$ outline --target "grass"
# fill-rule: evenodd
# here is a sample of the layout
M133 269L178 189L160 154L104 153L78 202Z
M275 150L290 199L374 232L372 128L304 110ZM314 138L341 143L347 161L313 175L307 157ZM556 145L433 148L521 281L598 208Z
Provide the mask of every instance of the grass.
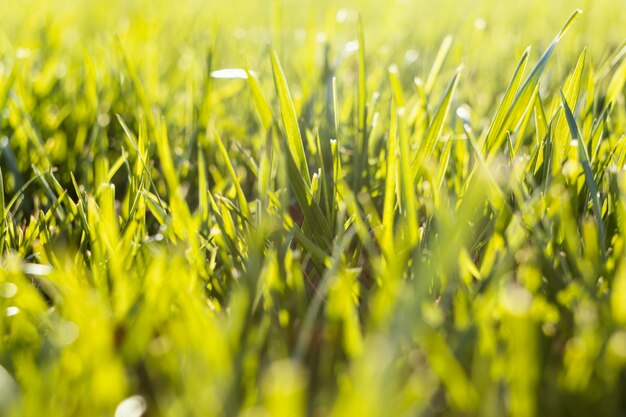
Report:
M611 0L502 3L443 0L437 7L420 2L401 2L385 8L369 0L348 3L275 1L263 5L237 0L228 6L181 0L175 6L139 0L110 5L103 1L8 2L0 18L0 327L0 416L458 416L621 415L626 413L626 97L625 11Z

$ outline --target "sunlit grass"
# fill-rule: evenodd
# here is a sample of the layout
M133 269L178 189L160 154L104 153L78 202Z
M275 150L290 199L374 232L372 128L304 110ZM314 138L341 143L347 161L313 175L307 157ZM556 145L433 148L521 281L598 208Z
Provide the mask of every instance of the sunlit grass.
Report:
M0 16L0 231L0 415L14 416L503 416L620 415L626 412L626 134L626 37L624 8L609 0L504 3L443 0L438 7L421 2L316 2L234 0L229 4L184 0L173 4L137 0L111 5L103 1L6 1Z

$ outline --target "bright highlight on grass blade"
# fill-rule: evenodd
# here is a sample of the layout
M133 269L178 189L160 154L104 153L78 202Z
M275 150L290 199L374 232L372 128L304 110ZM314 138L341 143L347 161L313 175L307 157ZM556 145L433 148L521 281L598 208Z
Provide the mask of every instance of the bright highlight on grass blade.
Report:
M238 68L230 68L226 69L223 69L211 71L210 76L217 79L247 79L248 77L248 71L244 69ZM256 77L256 73L253 71L249 71L249 73Z

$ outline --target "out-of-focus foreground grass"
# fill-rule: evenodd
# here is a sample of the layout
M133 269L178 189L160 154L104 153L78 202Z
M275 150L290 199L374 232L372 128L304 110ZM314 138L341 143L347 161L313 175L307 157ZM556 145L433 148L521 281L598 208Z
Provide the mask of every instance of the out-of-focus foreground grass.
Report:
M496 1L205 1L0 0L0 401L1 416L455 416L624 415L626 408L626 109L626 7L618 0L500 2Z

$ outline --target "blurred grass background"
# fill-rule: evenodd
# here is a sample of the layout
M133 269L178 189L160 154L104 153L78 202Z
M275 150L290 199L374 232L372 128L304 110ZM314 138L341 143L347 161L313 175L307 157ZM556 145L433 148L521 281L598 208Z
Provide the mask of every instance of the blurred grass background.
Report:
M0 148L5 200L18 196L3 221L0 297L0 415L19 416L325 416L451 416L622 415L625 409L626 324L623 208L626 185L622 167L599 157L592 162L604 197L609 254L600 262L583 176L575 147L566 151L563 164L549 174L528 170L542 137L529 127L520 152L523 157L494 172L500 186L518 201L509 214L484 206L491 198L488 181L470 181L478 164L467 137L453 146L440 200L421 181L417 182L421 239L406 265L367 257L388 174L387 149L393 131L389 69L395 65L408 110L421 103L414 79L426 80L445 36L452 35L450 51L424 104L431 117L458 66L465 66L451 104L453 113L463 106L475 132L486 131L525 48L531 44L530 69L576 7L584 11L561 42L541 79L540 93L550 117L558 117L559 92L586 46L587 67L577 113L590 149L592 125L603 108L608 83L626 70L618 61L597 84L589 68L599 69L626 41L626 8L621 0L553 1L278 1L0 0ZM308 226L297 244L283 226L284 198L281 170L271 171L272 188L263 196L259 175L272 135L261 125L245 79L209 77L211 70L251 67L276 114L275 82L269 56L272 45L284 69L311 161L319 155L313 132L319 129L328 141L328 74L337 77L340 161L351 179L358 70L356 48L359 13L363 19L368 96L381 95L370 147L371 186L345 193L335 216L329 215L334 241L323 255L324 268L314 267L318 231ZM626 117L621 81L601 154L620 155ZM370 246L402 256L403 235L415 233L402 222L407 196L397 191L397 248ZM466 136L460 115L445 123L442 137ZM235 184L240 184L253 213L246 217ZM221 151L212 129L224 138L226 158ZM334 278L326 296L319 296L327 277ZM502 142L498 157L510 152Z

